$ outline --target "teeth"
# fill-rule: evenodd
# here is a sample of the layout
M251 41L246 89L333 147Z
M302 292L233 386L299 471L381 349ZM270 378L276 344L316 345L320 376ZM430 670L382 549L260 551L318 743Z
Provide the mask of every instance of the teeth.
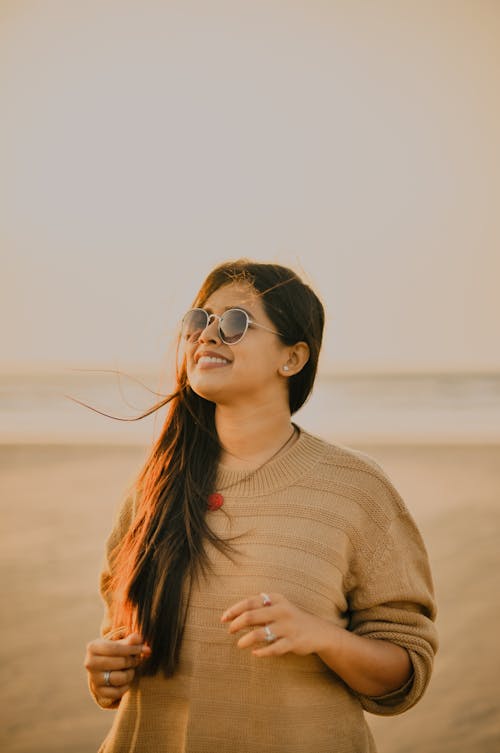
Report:
M206 356L202 356L198 361L198 363L219 363L226 364L230 362L228 360L223 358Z

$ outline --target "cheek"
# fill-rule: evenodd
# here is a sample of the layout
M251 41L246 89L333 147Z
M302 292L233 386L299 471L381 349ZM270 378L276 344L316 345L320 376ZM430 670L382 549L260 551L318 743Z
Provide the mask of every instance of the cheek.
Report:
M275 354L268 352L269 353L249 354L245 354L245 356L240 358L236 358L234 363L235 373L239 378L252 382L267 383L278 377L278 361Z

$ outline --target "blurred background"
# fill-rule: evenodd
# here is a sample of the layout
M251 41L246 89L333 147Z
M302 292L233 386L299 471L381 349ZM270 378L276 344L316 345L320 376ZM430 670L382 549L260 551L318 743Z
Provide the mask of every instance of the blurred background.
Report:
M500 4L494 0L380 1L343 0L122 1L4 0L0 3L0 362L1 565L4 600L1 750L19 753L96 750L114 717L91 702L82 665L86 642L98 635L101 612L97 583L105 539L125 490L137 475L162 425L162 412L138 422L112 421L70 401L69 396L126 419L140 414L171 387L178 324L206 274L218 262L243 257L289 265L317 290L328 312L325 341L315 394L295 418L299 424L335 443L362 449L379 461L399 489L425 536L436 582L441 643L432 684L419 705L399 718L369 720L382 753L493 752L499 749L497 645L500 508Z

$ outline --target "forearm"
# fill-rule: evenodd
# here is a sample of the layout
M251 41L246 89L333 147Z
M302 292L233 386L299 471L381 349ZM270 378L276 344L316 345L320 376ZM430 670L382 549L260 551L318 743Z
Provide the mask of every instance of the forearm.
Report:
M389 642L360 636L326 621L322 620L318 632L319 648L316 652L320 658L356 692L369 696L381 696L396 690L407 682L411 674L412 667L408 652L402 647Z

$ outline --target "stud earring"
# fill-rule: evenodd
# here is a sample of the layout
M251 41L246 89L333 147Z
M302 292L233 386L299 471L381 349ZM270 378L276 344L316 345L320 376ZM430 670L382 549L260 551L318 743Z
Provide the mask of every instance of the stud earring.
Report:
M284 365L283 367L283 371L289 371L289 367L288 365Z

